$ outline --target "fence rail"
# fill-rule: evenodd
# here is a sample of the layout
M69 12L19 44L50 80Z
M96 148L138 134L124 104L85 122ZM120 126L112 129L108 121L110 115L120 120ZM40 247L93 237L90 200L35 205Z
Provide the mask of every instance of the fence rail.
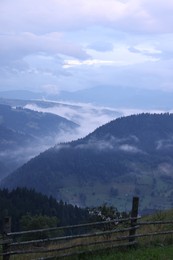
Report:
M23 255L23 259L47 260L76 255L89 252L95 252L107 249L108 248L127 247L136 246L140 238L168 235L173 235L173 224L173 220L161 221L140 221L138 214L138 206L139 200L136 196L133 200L131 217L123 219L118 219L107 221L88 223L78 225L61 227L49 228L39 230L35 230L18 232L10 232L10 219L5 221L5 225L3 237L0 242L2 249L0 256L2 260L9 260L12 255L14 259L18 259L18 257ZM28 235L41 234L39 233L50 232L57 232L53 236L41 239L35 239L24 241ZM141 232L143 226L151 227L159 225L170 225L169 230L161 230L155 231L151 230L146 233ZM69 235L65 235L68 230L73 233ZM64 232L64 235L61 233Z

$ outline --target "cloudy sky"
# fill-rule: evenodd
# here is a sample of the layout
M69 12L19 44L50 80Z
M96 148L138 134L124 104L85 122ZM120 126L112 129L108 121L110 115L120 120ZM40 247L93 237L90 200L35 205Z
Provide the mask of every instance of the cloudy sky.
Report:
M173 75L172 71L173 65L173 0L139 0L0 0L0 90L25 89L37 91L45 91L53 93L57 93L63 90L74 91L100 85L123 86L137 87L147 89L161 89L165 91L173 91Z

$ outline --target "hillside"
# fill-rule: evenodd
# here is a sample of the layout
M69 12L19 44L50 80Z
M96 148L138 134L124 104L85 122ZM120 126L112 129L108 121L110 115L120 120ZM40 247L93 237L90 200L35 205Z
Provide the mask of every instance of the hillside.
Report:
M20 166L29 159L33 157L42 151L56 143L56 138L65 132L67 133L73 131L77 131L78 125L69 120L59 116L48 113L43 113L30 110L19 107L13 107L6 105L0 104L0 168L1 170L0 175L0 179L15 169Z
M156 209L164 209L172 207L173 203L173 188L172 184L173 178L173 157L172 159L173 147L172 143L173 137L173 114L140 114L117 119L97 129L92 133L82 139L69 143L57 145L31 160L1 182L1 187L7 187L11 189L19 186L33 188L44 193L74 204L85 206L99 205L105 202L113 205L122 211L130 208L132 195L139 195L141 203L140 208L144 211Z
M20 107L11 107L7 105L4 105L0 104L0 119L1 125L5 125L4 126L19 132L27 134L37 138L40 139L43 137L52 135L56 135L60 132L64 130L69 130L74 129L78 126L76 124L69 120L60 116L48 113L37 112L29 109L25 109Z

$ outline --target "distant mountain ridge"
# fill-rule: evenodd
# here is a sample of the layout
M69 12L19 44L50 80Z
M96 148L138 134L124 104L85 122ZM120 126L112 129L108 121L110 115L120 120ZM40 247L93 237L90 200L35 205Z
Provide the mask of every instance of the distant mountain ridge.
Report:
M147 109L151 110L155 109L156 110L170 110L173 108L172 104L173 96L173 92L169 92L157 89L145 89L126 86L116 86L118 85L112 86L101 85L94 87L76 91L72 92L63 91L58 94L57 99L62 100L74 101L79 102L87 102L92 103L96 105L102 105L112 107L117 109L124 108L138 109L147 110Z
M76 102L91 103L100 106L106 106L116 108L116 109L121 108L125 108L149 110L153 109L160 110L170 110L173 108L172 104L173 96L173 92L170 92L157 89L145 89L134 87L114 85L115 86L100 85L93 87L75 91L61 91L58 93L50 94L52 93L36 92L22 90L0 91L0 98L5 98L29 100L34 99L44 99L57 101Z
M36 92L25 90L19 90L15 89L17 90L0 91L0 98L13 99L21 99L26 100L35 99L39 99L43 97L44 97L44 93L40 92Z
M170 208L173 204L173 160L172 156L173 152L173 114L142 114L119 118L99 128L84 138L69 143L57 145L36 157L31 160L1 182L1 187L7 187L11 189L18 186L23 187L34 188L39 191L48 195L52 195L59 199L75 204L83 206L88 206L99 205L106 202L114 205L120 210L124 210L130 206L132 196L137 195L141 197L141 207L143 211L150 209L161 209Z

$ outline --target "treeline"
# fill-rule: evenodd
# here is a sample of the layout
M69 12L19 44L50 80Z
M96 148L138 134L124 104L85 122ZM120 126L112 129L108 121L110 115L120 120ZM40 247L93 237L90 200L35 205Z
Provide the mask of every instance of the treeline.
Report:
M0 230L2 233L3 218L8 215L12 217L12 231L18 231L24 228L23 222L24 218L32 220L41 219L51 225L51 222L57 223L58 226L79 224L80 223L87 222L89 218L89 214L87 209L83 209L73 205L65 203L62 201L58 202L52 197L47 197L47 196L37 192L32 189L28 190L27 188L17 188L9 192L7 189L0 190ZM25 224L28 225L28 223Z

